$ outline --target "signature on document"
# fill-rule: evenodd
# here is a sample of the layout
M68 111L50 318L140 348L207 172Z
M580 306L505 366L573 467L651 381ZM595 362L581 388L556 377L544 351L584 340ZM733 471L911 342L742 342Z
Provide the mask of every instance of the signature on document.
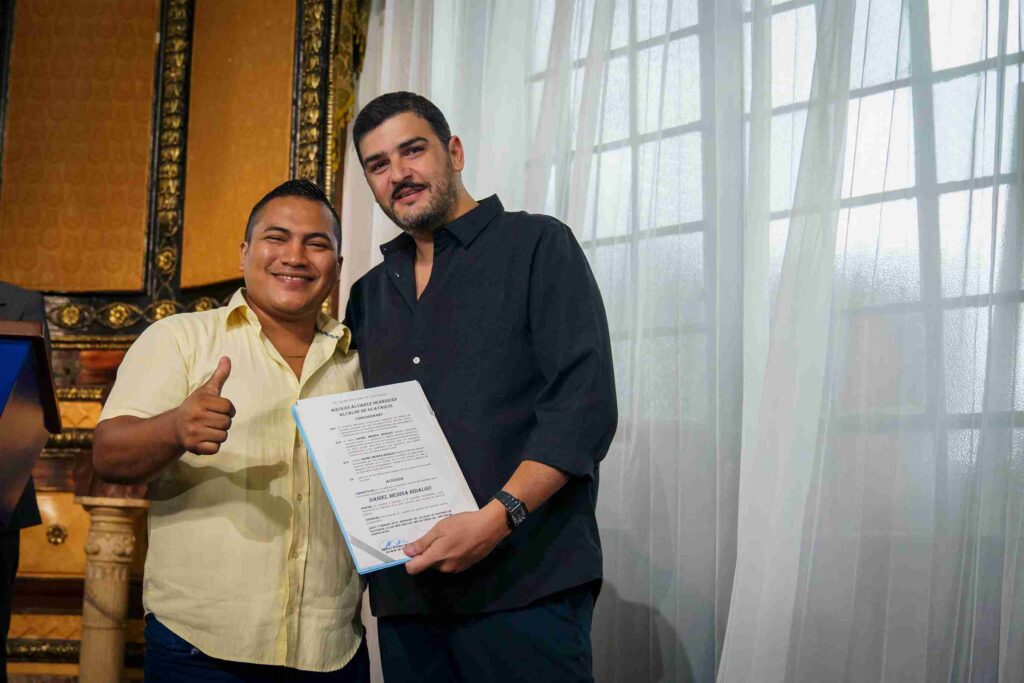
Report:
M403 548L407 541L404 539L386 539L381 545L380 550L383 552L391 552Z

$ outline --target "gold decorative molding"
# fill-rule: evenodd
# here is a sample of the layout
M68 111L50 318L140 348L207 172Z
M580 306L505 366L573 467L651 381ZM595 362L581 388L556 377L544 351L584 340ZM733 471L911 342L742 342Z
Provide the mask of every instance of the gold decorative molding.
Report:
M157 266L160 272L166 275L172 274L176 265L178 256L177 251L172 247L166 247L157 253L156 262Z
M67 640L24 638L12 638L7 641L8 659L10 663L22 662L31 663L44 663L51 666L55 664L78 664L80 657L80 642L76 640ZM141 668L144 648L143 643L129 642L125 646L127 665ZM11 675L15 673L12 667Z
M185 307L175 301L170 300L156 301L148 307L145 316L148 322L153 322L167 317L176 313Z
M328 199L332 198L333 183L336 167L335 161L336 153L336 140L333 134L335 117L335 90L336 84L334 55L336 50L336 43L338 36L338 25L336 19L332 19L330 24L327 66L327 91L325 105L326 123L325 128L326 132L324 170L324 191ZM338 17L339 0L331 0L331 18ZM331 302L332 296L329 296L325 303Z
M77 663L79 659L80 644L76 641L32 639L13 639L7 641L7 656L10 661Z
M52 343L55 350L87 350L91 351L102 350L127 350L137 337L136 335L79 335L68 334L53 337Z
M66 329L86 328L90 326L95 316L95 311L91 306L83 304L68 303L56 308L50 310L48 314L50 323L59 327Z
M185 149L187 76L191 37L191 3L187 0L166 0L168 4L163 45L157 162L156 205L157 232L156 238L154 298L164 297L174 299L176 291L176 278L180 257ZM155 301L150 308L159 309L159 319L177 311L167 305L178 305L172 301Z
M104 387L93 387L75 386L73 387L60 387L56 389L57 398L61 401L102 401L104 394Z
M142 320L149 324L179 312L208 310L220 305L217 299L205 296L197 299L188 304L172 299L155 300L143 308L130 303L120 302L109 303L98 308L82 302L69 302L57 305L48 311L48 320L55 326L70 330L85 330L95 323L111 330L122 330L134 326Z
M202 297L193 302L192 306L192 310L198 312L211 310L222 305L222 303L211 297ZM226 305L227 301L226 299L223 305Z
M66 429L58 434L51 434L48 438L45 449L62 450L72 449L89 450L92 448L93 440L93 429Z
M119 302L119 303L108 304L97 311L97 316L101 322L105 323L107 327L117 330L125 328L137 322L143 313L138 307Z
M295 176L317 183L323 170L321 81L324 77L324 66L322 56L325 40L329 40L327 19L328 7L325 0L302 0L300 92L298 111L298 141L295 157Z
M58 523L48 525L46 533L47 542L53 545L59 546L65 543L68 537L68 530L66 526Z

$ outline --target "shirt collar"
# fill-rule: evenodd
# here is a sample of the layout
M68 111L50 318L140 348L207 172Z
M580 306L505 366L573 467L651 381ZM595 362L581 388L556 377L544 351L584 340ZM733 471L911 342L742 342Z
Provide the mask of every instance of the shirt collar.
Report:
M476 238L495 217L504 210L500 200L495 194L480 201L477 206L442 228L453 235L464 247L469 247ZM413 239L404 232L398 236L380 247L381 251L385 256L397 250L408 249L414 246Z
M478 205L444 227L459 240L463 246L468 247L482 231L499 213L503 211L503 207L496 194L480 201Z
M317 332L314 337L314 343L322 337L333 343L337 344L342 353L347 353L351 342L351 332L345 325L320 310L318 313L316 325ZM244 295L245 288L239 288L230 299L226 309L225 324L230 325L237 320L245 320L261 329L261 325L255 313L248 305Z

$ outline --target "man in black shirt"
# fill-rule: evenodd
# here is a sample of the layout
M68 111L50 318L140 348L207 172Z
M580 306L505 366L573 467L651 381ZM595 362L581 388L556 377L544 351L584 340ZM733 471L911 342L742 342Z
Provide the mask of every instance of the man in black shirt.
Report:
M386 680L591 680L590 622L603 568L595 512L599 466L615 431L617 414L608 329L600 293L583 253L570 230L552 217L506 212L497 197L474 201L463 185L464 149L438 109L424 97L402 92L380 96L362 109L353 126L354 142L368 183L382 209L404 233L381 247L385 261L353 285L346 318L359 351L364 381L370 387L416 379L421 383L481 510L440 520L427 534L406 546L409 563L370 575L371 606L378 622L383 667Z

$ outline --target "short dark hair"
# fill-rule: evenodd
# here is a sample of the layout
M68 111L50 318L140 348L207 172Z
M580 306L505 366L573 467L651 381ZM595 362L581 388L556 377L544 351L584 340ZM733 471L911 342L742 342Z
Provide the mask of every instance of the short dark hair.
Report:
M415 93L404 91L382 94L371 101L359 112L353 124L353 141L361 166L364 160L358 145L363 137L389 119L399 114L409 112L427 121L442 144L446 147L451 137L450 127L443 113L428 99Z
M321 188L313 182L303 179L291 179L279 185L266 194L254 206L251 211L247 222L245 234L245 243L251 242L252 232L262 210L272 200L285 197L296 197L322 204L328 208L332 218L332 230L337 242L338 253L340 254L342 241L339 216Z

